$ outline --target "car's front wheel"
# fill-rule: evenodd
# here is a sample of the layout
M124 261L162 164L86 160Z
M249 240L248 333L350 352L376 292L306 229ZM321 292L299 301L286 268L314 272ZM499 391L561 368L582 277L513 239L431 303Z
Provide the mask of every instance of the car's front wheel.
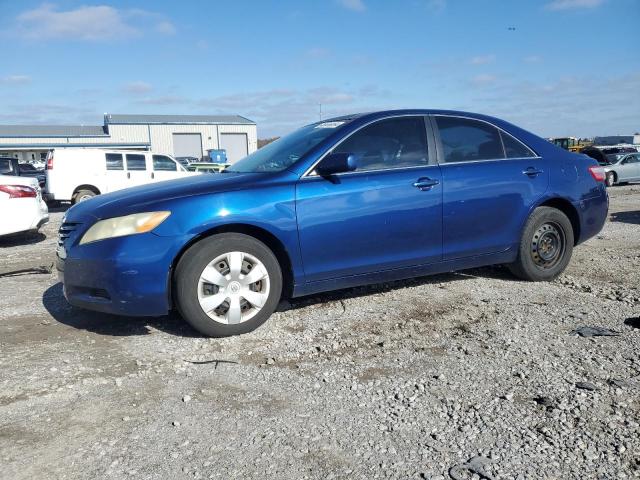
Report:
M178 310L186 321L200 332L208 336L221 337L245 333L253 330L266 321L275 310L280 300L282 289L282 274L277 258L267 246L253 237L236 233L224 233L205 238L188 249L179 261L175 273L175 298Z
M512 273L522 279L532 281L546 281L554 279L564 271L571 258L574 242L574 236L572 224L565 214L557 209L549 207L537 207L529 218L526 224L521 238L517 260L508 266Z
M614 172L607 172L606 177L606 184L608 187L612 187L615 183L616 179L615 174Z

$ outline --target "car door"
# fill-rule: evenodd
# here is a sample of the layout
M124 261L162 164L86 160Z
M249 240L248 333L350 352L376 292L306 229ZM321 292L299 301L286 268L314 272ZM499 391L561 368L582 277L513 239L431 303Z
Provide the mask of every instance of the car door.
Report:
M149 169L147 163L147 156L143 153L126 153L127 184L128 187L149 183L152 181Z
M377 121L362 128L341 142L328 153L352 153L357 159L357 169L352 172L337 174L326 179L312 172L299 179L296 191L296 206L300 244L306 280L310 282L437 262L441 259L442 243L440 170L434 161L433 142L427 142L428 134L423 116L401 116Z
M437 142L438 160L441 168L443 191L443 259L448 260L505 251L519 242L522 228L533 203L543 195L549 184L549 173L543 159L537 156L532 150L510 134L485 121L455 116L434 115L432 119Z
M124 164L124 156L120 153L105 153L105 166L106 192L111 192L126 188L129 184Z
M158 155L154 154L152 157L152 167L153 165L152 180L159 181L185 177L186 170L172 158L166 155Z
M618 174L618 181L631 181L640 179L640 154L630 154L625 157L621 160L620 164L616 170Z

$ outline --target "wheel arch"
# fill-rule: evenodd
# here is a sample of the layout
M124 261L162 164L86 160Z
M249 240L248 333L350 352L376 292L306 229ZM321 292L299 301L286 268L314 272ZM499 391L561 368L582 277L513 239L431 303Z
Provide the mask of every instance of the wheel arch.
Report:
M173 290L175 270L181 258L188 249L200 241L217 234L226 233L238 233L247 235L260 241L266 245L275 255L281 267L283 280L283 289L282 294L283 298L292 298L294 283L293 267L290 256L284 245L274 234L263 228L251 224L241 223L233 223L214 227L198 234L183 246L175 257L170 267L170 271L168 277L168 298L171 309L174 305L173 296Z
M566 215L570 221L572 226L574 237L574 246L578 244L581 232L580 223L580 219L578 211L572 203L566 199L561 197L555 197L551 198L547 198L535 207L549 207L557 209Z

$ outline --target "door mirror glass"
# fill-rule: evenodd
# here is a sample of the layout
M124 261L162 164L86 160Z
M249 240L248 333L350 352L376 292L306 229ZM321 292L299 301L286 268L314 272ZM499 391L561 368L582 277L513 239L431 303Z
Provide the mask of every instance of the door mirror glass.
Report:
M354 155L347 153L331 153L325 157L315 169L318 175L323 176L329 176L334 174L355 171L357 167L356 159Z

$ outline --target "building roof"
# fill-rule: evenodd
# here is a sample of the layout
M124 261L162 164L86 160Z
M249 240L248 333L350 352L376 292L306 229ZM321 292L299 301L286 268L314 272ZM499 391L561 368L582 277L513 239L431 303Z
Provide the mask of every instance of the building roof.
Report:
M0 137L71 137L94 136L103 136L107 135L104 126L80 125L13 125L0 125Z
M254 125L254 122L244 117L237 115L147 115L125 114L105 114L105 125L110 124L239 124Z

